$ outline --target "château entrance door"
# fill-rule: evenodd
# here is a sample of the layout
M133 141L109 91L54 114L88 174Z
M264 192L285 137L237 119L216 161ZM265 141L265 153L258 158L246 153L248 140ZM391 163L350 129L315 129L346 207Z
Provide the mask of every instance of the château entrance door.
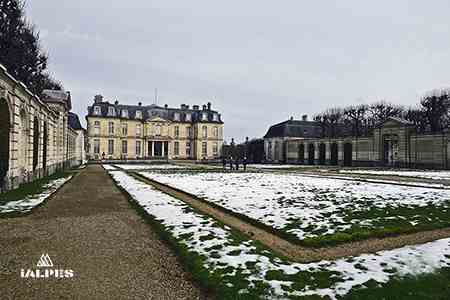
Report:
M384 161L385 165L393 166L397 164L398 160L398 149L399 145L398 141L398 137L394 135L388 135L384 137Z

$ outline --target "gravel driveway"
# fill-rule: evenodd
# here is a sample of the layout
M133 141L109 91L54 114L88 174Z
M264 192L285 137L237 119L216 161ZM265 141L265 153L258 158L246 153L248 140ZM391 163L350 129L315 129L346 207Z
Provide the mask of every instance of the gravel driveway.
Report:
M18 218L0 219L0 293L2 299L206 299L205 293L191 281L189 274L185 272L168 246L161 242L151 227L140 218L103 169L97 165L90 165L63 187L43 206L37 209L30 215ZM36 265L42 253L48 253L54 265L53 269L71 269L75 273L73 278L21 278L21 269L38 269Z

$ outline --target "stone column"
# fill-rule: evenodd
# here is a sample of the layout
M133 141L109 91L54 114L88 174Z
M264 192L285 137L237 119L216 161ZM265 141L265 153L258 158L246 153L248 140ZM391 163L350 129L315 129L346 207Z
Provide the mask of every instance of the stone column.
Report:
M151 149L152 153L151 151L151 156L154 157L154 143L156 142L152 141L151 144Z
M314 142L314 164L317 165L319 164L319 157L320 153L319 148L320 143L318 142Z
M164 157L165 149L165 142L161 142L162 148L162 157Z
M309 150L308 152L309 146L309 145L306 141L304 144L304 164L308 164L309 154Z

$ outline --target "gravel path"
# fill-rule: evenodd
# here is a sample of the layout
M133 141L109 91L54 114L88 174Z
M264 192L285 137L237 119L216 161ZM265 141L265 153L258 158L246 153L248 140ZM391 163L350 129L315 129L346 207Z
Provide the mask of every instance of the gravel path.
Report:
M182 268L176 257L129 204L127 200L100 166L90 165L59 190L45 205L39 208L32 214L24 217L5 219L0 219L0 299L206 299L205 293L192 282L190 276ZM42 253L48 253L57 269L73 269L75 274L73 278L20 278L20 269L37 269L36 264Z

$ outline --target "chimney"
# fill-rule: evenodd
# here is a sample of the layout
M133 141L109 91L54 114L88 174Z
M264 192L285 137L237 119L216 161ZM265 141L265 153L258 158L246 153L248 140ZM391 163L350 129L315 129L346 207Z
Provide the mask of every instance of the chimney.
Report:
M308 121L308 115L304 114L306 115L302 115L302 121Z
M206 105L203 105L202 108L202 110L206 110Z
M113 103L116 105L120 104L119 103L119 101L117 100Z
M165 104L164 107L166 110L168 108L168 104Z
M294 119L292 115L290 118L291 121Z
M101 95L95 95L94 98L94 103L101 103L103 100L103 96Z
M195 110L199 110L199 106L197 105L193 105L193 109Z
M185 104L181 104L181 108L182 110L186 109L186 105Z
M211 110L211 102L208 102L207 105L208 112L209 111Z
M138 102L138 106L142 106L142 102Z
M189 105L185 105L185 108L188 109L189 109Z

